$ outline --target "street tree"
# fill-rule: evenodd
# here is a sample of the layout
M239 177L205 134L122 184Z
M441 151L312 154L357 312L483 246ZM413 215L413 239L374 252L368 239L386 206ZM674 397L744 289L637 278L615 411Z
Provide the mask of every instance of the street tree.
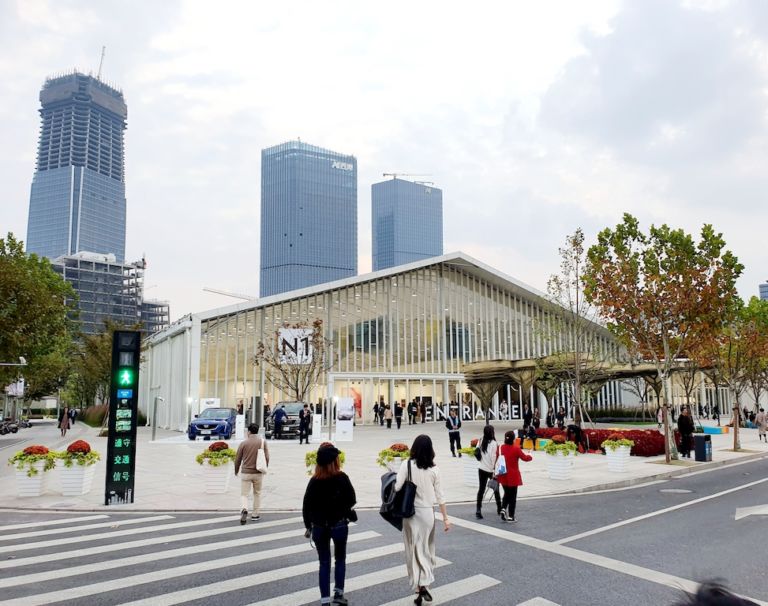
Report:
M23 242L17 239L9 232L5 239L0 238L0 362L7 364L17 362L21 356L27 360L27 366L0 366L0 386L5 386L23 376L36 397L55 391L57 385L66 378L67 369L66 359L74 331L72 319L76 314L76 295L71 286L53 270L48 260L34 254L28 255L24 252ZM55 364L56 372L50 372Z
M310 391L334 365L334 355L332 349L332 342L323 334L323 322L319 319L294 323L284 323L268 338L257 343L253 363L264 369L265 377L269 383L298 402L304 402Z
M681 229L652 225L647 233L642 232L635 217L626 213L622 221L613 229L607 228L599 233L597 243L588 249L585 294L588 300L596 305L612 331L624 344L631 354L654 364L663 393L663 407L666 462L677 457L668 411L670 402L669 379L675 360L688 351L696 340L707 338L718 331L723 321L734 313L736 297L735 281L744 269L734 255L725 248L725 240L709 225L703 225L698 242Z
M585 297L584 274L587 264L583 229L577 228L574 233L567 236L564 245L558 249L560 260L560 272L550 276L547 285L548 304L542 320L538 324L538 328L546 343L549 355L540 359L537 363L538 384L552 396L552 378L561 377L560 391L565 389L571 404L579 413L580 419L589 419L589 414L585 407L593 392L592 387L603 374L607 363L615 358L615 348L609 347L610 335L598 323L600 319L597 308Z

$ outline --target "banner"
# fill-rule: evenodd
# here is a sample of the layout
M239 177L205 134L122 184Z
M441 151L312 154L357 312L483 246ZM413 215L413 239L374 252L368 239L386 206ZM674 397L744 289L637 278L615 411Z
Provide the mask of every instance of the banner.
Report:
M279 359L281 364L306 365L312 363L313 357L313 350L312 343L313 329L295 328L280 328L278 331L278 351Z

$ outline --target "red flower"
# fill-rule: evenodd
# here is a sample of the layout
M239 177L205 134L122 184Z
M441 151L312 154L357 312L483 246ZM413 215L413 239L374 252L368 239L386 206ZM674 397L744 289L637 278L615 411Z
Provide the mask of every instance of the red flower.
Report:
M478 439L472 439L470 442L470 446L474 448L475 447L478 445Z
M409 447L405 444L401 443L395 443L391 445L389 449L393 451L400 452L405 452L409 451Z
M45 455L49 453L49 449L47 447L40 445L33 445L25 448L23 451L23 455Z
M218 441L213 443L209 446L208 450L215 452L227 449L229 447L227 443L222 441Z
M551 439L553 443L558 444L563 444L567 441L566 440L565 436L562 434L555 434L557 435L553 435Z
M77 440L69 445L67 448L67 452L74 454L87 454L91 451L91 447L86 441L82 440Z

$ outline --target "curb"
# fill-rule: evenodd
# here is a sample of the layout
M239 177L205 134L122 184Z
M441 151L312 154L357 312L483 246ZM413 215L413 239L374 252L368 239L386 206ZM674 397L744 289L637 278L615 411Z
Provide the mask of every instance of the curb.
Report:
M585 495L604 491L620 489L683 476L693 473L712 471L726 467L768 458L768 452L751 454L726 461L712 461L696 466L677 469L639 478L633 478L600 484L573 490L519 498L520 501L545 499L555 497ZM142 509L120 510L119 506L98 506L71 508L60 507L41 509L37 507L14 507L0 506L0 512L41 513L104 513L108 512L124 514L173 513L185 514L226 513L237 513L240 508L186 509ZM273 514L278 513L288 513L292 514L301 513L301 509L293 508L288 509L284 508L278 509L262 508L261 513ZM475 499L469 500L446 501L446 505L464 505L475 504ZM359 511L377 511L379 506L366 506L355 508Z

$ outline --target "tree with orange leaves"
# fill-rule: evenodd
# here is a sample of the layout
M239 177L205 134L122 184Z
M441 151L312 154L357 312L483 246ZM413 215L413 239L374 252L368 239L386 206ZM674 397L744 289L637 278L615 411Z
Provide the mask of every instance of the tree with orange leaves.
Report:
M631 354L654 364L664 393L663 406L666 462L677 457L668 411L670 400L668 379L676 359L689 350L697 340L710 338L735 311L737 298L735 283L743 268L734 255L726 249L722 234L715 232L711 225L703 225L699 242L681 229L673 229L665 225L651 226L647 234L641 231L638 220L626 213L622 222L613 229L607 228L598 234L598 242L589 248L585 282L585 295L590 302L597 306L610 329L624 344Z

